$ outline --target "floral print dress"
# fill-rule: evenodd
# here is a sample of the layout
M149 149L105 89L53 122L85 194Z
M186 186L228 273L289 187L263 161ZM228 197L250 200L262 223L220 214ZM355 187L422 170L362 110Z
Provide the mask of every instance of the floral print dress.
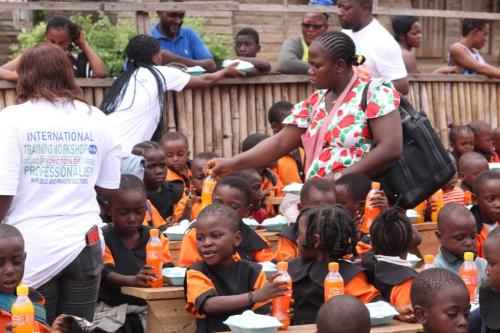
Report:
M370 79L358 78L340 106L332 121L328 126L324 139L323 150L317 159L312 162L307 172L307 179L323 177L328 174L338 172L360 161L367 152L372 148L373 142L369 126L367 120L385 116L398 108L400 101L400 97L398 93L393 87L391 82L383 79L372 79L368 90L366 111L361 109L361 102L363 91ZM325 121L329 114L325 106L325 90L317 90L307 99L295 105L292 114L285 119L283 123L297 126L308 130L312 135L316 134Z

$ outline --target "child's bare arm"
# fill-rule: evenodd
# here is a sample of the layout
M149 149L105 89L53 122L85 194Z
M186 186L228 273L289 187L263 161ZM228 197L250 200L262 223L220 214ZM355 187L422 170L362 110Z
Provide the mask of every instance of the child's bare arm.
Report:
M146 265L135 275L126 275L120 274L116 272L111 272L107 274L105 281L106 285L112 288L118 288L126 286L135 287L141 287L145 288L148 287L147 281L154 281L156 276L151 267Z

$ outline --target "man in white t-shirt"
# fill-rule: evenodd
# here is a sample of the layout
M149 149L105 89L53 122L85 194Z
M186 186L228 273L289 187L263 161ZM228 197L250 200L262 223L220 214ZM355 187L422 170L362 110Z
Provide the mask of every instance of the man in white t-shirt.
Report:
M366 70L371 77L376 78L382 77L391 80L398 91L403 94L407 94L409 90L409 84L407 78L407 73L402 56L401 48L390 33L371 15L372 4L372 0L339 0L338 3L339 10L338 14L340 22L344 32L352 38L356 46L356 52L366 56L366 61L360 68L361 71Z

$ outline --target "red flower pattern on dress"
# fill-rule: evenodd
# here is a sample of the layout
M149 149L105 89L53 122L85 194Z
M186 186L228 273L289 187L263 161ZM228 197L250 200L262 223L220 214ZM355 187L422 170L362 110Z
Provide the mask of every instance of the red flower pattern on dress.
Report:
M380 110L380 106L376 103L375 102L371 102L367 104L366 111L366 118L370 118L369 119L376 117Z
M354 115L347 115L338 123L337 127L342 129L352 125L354 123L355 119Z

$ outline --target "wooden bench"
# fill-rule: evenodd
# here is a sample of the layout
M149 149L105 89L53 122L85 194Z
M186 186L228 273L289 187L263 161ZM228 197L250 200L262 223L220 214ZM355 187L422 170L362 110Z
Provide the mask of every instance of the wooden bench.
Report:
M417 247L420 253L416 254L422 258L426 255L430 254L435 256L439 251L440 245L439 241L434 233L437 229L437 222L425 222L423 223L412 224L419 233L422 239L422 243Z

